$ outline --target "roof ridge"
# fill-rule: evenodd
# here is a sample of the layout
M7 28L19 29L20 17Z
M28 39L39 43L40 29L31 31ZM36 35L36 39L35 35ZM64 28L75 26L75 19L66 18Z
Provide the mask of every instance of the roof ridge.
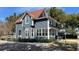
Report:
M44 10L45 9L38 9L40 10L36 10L30 13L26 12L15 22L17 23L21 22L21 21L24 17L26 14L26 13L34 19L38 18Z

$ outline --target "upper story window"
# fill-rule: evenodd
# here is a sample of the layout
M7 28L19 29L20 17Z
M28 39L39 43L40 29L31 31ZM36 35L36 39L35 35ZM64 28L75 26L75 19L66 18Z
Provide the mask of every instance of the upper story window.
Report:
M56 27L56 22L52 20L51 19L49 25L55 27Z
M25 24L28 24L29 22L29 16L26 16L25 19Z
M49 24L51 25L49 26L53 26L53 21L51 19Z

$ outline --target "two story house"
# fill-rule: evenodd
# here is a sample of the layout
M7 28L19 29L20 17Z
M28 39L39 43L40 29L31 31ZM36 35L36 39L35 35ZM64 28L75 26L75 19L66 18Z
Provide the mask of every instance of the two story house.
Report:
M40 38L47 39L52 39L50 38L54 39L58 34L60 26L60 23L56 21L56 20L49 16L45 9L39 9L41 10L37 10L30 13L26 12L16 21L16 38L20 38L18 37L23 38L30 39L28 38L32 39L37 38L35 39L39 38L38 39Z

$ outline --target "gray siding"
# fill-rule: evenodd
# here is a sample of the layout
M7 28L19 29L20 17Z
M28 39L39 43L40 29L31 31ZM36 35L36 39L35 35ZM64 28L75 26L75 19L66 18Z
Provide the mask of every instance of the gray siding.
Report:
M26 18L24 18L22 22L23 26L22 33L22 38L26 38L26 34L25 29L30 28L31 28L32 22L32 21L31 17L28 16L26 16ZM28 17L28 21L26 23L27 18L27 17Z
M25 29L27 29L28 28L30 33L31 33L31 30L29 29L32 29L31 24L32 26L32 21L30 17L28 16L26 16L30 18L28 18L29 20L26 24L25 21L27 19L23 19L22 24L16 24L16 35L18 38L19 30L21 30L21 34L22 38L26 38L26 34ZM47 19L42 20L36 21L35 20L35 25L34 29L36 29L39 28L37 29L42 28L47 28ZM36 33L36 31L33 32ZM30 35L31 35L32 34L30 34ZM35 33L35 35L36 35L36 34Z
M16 36L18 39L19 35L18 37L19 31L20 30L21 30L21 34L22 38L25 38L26 36L25 29L27 28L31 28L32 22L31 18L29 16L25 16L28 17L28 21L26 24L25 22L27 19L26 17L26 19L24 18L22 22L22 24L16 24Z
M28 18L27 24L26 21L27 19L24 19L23 22L22 22L24 27L26 28L30 28L32 24L32 20L31 17L27 16L25 17L29 17Z
M38 21L35 22L35 28L47 28L47 18L46 20L42 20Z
M17 24L16 27L16 38L20 37L19 36L19 31L20 29L22 33L22 24Z

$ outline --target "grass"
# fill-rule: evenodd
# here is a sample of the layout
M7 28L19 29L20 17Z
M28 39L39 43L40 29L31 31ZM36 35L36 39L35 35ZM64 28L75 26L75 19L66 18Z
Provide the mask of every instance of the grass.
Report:
M49 40L45 39L22 39L18 38L20 39L15 39L12 41L22 42L26 42L37 43L35 42L40 43L53 43L51 45L55 46L56 45L60 48L62 49L60 50L71 51L77 51L77 46L79 42L79 40L75 39L70 39L62 40L64 39L60 40L56 40L50 39Z
M65 40L58 40L54 41L55 44L59 44L58 45L62 50L69 51L76 51L77 49L77 41L75 40L68 40L68 38L65 42Z

